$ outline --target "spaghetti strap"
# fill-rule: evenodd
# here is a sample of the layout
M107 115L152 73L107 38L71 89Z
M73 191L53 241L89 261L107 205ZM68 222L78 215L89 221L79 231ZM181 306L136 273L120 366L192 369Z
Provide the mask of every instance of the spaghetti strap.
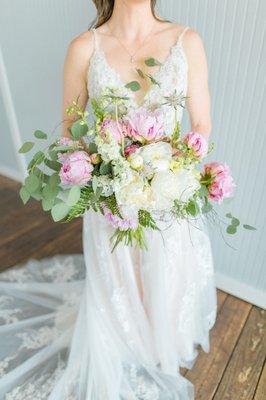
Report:
M182 39L185 33L188 29L190 29L189 25L188 27L187 25L181 32L179 35L178 40L178 42L182 43Z
M94 28L90 29L92 30L94 37L94 48L98 50L99 48L98 37L96 31L96 29Z

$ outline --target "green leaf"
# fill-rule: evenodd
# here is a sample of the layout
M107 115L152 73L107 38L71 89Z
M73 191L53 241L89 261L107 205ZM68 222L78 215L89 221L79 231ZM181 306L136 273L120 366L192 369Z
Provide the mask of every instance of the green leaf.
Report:
M25 186L27 190L31 195L33 193L38 189L39 185L39 179L36 175L32 174L31 174L26 178L25 182Z
M209 202L206 202L202 207L201 209L202 213L206 214L207 213L211 211L213 207Z
M44 160L45 165L49 167L51 169L55 171L59 171L60 170L62 165L58 162L53 160L50 160L46 158Z
M74 186L70 189L67 200L66 202L68 206L73 206L79 201L81 193L81 190L79 186Z
M65 218L70 210L70 208L67 204L63 202L59 202L52 207L51 212L52 217L55 222L57 222Z
M237 229L236 226L232 225L229 225L226 230L227 233L230 234L235 234Z
M136 70L139 76L143 79L145 79L145 75L143 71L141 69L137 68Z
M95 143L94 142L90 142L88 148L90 154L98 153L97 152L97 147Z
M25 186L22 186L19 193L21 199L24 205L27 203L30 198L30 193L28 191Z
M133 91L137 91L141 88L141 84L140 86L139 82L135 81L133 81L129 82L129 83L125 85L125 87Z
M238 219L235 217L233 217L231 221L231 224L236 227L239 226L240 222L239 219Z
M47 134L46 134L43 132L39 130L37 130L34 132L34 136L38 139L47 139Z
M227 213L226 216L228 218L233 218L232 214L231 213Z
M42 199L42 207L44 211L47 211L51 210L54 204L54 199L52 198L48 198L50 199Z
M110 162L106 163L107 162L102 162L100 166L100 167L99 171L101 175L105 175L111 173L112 169L111 163Z
M256 228L252 226L247 224L243 224L243 228L249 230L254 230L252 231L257 230Z
M199 207L197 203L195 201L191 200L190 200L186 208L187 211L190 215L195 216L197 215L199 211Z
M45 155L42 151L38 151L33 157L28 165L28 167L26 168L30 169L34 166L36 165L40 165L43 161L45 157Z
M145 64L150 67L159 66L163 65L159 62L159 61L152 57L151 57L147 59L145 59Z
M49 185L49 186L54 187L58 186L60 183L60 178L58 174L59 173L54 172L56 173L54 173L50 176L48 181Z
M21 147L19 150L19 153L26 153L30 151L33 147L34 146L34 142L25 142Z
M82 125L83 120L79 119L80 120L75 121L71 127L70 129L72 137L76 140L78 140L82 137L86 135L88 131L88 127L87 124L83 123Z
M203 197L207 196L208 192L208 190L205 185L201 185L199 192L200 196Z
M53 187L48 184L43 188L42 193L42 197L44 197L46 199L53 199L58 195L59 191L59 187L55 186Z
M96 193L96 192L98 185L97 178L94 174L92 181L92 188L94 193Z
M152 84L157 85L160 87L160 83L156 80L155 80L153 76L149 74L147 74L147 76L150 80Z

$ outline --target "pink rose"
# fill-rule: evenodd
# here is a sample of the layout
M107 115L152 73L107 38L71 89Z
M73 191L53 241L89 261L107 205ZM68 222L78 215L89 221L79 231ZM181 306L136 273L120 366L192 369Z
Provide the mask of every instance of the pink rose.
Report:
M132 138L141 142L144 140L149 142L155 139L161 138L164 134L164 126L162 114L158 110L150 111L143 107L139 107L141 108L131 110L124 119L126 123L128 136Z
M188 147L188 148L192 150L195 157L201 159L207 155L208 151L208 142L204 137L204 136L196 132L188 132L190 133L186 134L183 140L184 142Z
M232 177L230 173L230 170L228 165L216 162L212 162L205 165L204 167L203 180L207 178L211 178L211 182L207 185L208 193L208 197L212 200L217 202L220 204L224 198L232 197L235 185Z
M84 151L76 151L65 155L62 166L59 173L60 178L62 184L67 185L85 185L92 177L91 172L93 171L93 167L90 161L89 155Z
M127 146L124 151L126 157L128 157L136 151L140 146L137 144L132 144L128 146Z
M120 143L124 136L124 127L121 121L117 121L113 119L109 119L109 118L104 120L100 128L100 131L103 137L107 137L106 136L108 132L118 143Z

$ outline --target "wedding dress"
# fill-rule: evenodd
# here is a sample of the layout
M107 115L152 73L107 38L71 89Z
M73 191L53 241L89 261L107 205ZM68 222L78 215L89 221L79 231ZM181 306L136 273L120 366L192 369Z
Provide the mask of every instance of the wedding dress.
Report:
M3 272L0 279L1 303L0 318L3 323L0 328L0 399L8 400L190 400L194 398L193 385L178 372L180 367L192 368L198 353L197 348L200 344L205 352L209 352L209 331L215 323L216 313L216 292L213 274L213 263L210 241L203 217L188 224L185 220L172 223L160 221L161 232L147 231L148 251L120 244L111 254L109 240L112 230L102 215L89 211L83 217L83 239L84 255L72 255L51 257L40 261L31 260L25 265ZM144 98L143 105L155 103L163 96L170 96L173 91L187 93L187 61L181 41L186 27L170 50L169 55L154 76L161 86L153 85ZM101 51L95 30L95 46L88 72L88 84L91 97L97 97L106 86L118 87L130 97L132 107L137 107L133 92L126 88L119 75L108 63L103 51ZM166 130L170 133L174 125L174 115L170 107L164 107ZM182 120L182 107L178 108L178 121Z

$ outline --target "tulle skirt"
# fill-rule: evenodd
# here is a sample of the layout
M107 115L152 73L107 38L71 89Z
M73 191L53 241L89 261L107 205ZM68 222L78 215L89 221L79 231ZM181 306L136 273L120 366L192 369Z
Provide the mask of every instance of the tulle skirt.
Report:
M187 400L194 399L193 384L179 374L179 367L192 368L198 353L198 345L202 347L205 352L209 352L209 331L215 323L216 313L216 291L214 282L212 253L208 233L201 219L195 220L192 225L186 221L162 224L162 231L147 231L148 251L120 244L112 253L109 240L113 230L101 215L88 211L83 218L83 255L56 256L39 261L31 260L25 265L3 272L0 276L0 319L2 324L0 328L0 399L9 400Z

